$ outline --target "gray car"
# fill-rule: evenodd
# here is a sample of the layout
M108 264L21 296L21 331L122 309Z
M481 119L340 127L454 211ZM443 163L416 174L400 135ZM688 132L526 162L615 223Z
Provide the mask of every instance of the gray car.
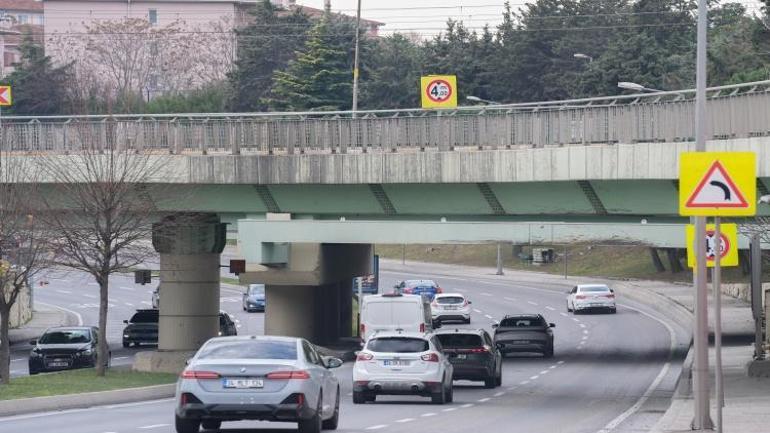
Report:
M257 311L265 311L266 304L265 285L263 284L250 284L242 297L242 306L243 310L248 312Z
M205 429L218 429L223 421L253 420L287 422L298 422L300 433L317 433L323 429L336 430L339 418L340 390L337 377L329 370L343 365L338 358L320 356L312 344L303 339L288 337L256 336L219 337L208 340L190 361L177 382L175 424L177 433L188 433L197 432L201 426Z

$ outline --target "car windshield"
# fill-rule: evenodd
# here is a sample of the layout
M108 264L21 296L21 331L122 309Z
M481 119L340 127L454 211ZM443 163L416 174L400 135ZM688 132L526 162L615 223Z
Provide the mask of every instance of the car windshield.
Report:
M542 318L538 317L522 317L518 318L507 318L502 320L499 326L502 327L541 327L545 326L545 322Z
M159 311L141 311L134 314L131 318L129 322L134 323L158 323L159 319Z
M58 330L45 333L39 340L39 344L66 344L87 343L91 341L90 333L86 330Z
M197 359L270 359L293 360L297 360L297 349L295 341L240 340L227 340L225 341L213 341L205 345L198 354Z
M483 345L481 336L477 334L467 334L458 333L454 334L441 334L437 336L443 348L464 348L479 347Z
M409 280L405 281L405 287L416 288L433 288L437 287L437 285L434 281L428 280Z
M374 352L407 353L423 352L429 350L429 345L428 341L420 338L398 337L383 337L381 338L374 338L369 341L367 345L367 349Z
M265 286L261 284L251 284L248 289L248 295L252 296L257 295L264 295L265 291Z
M440 297L435 300L439 304L459 304L464 302L464 298L460 296L446 296L444 297Z
M581 292L609 292L610 290L608 287L604 286L591 286L587 287L582 287L578 290Z

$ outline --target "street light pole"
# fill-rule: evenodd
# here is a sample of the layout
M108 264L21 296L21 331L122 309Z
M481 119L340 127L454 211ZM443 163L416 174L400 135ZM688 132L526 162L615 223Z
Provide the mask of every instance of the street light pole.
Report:
M706 218L702 216L695 216L694 220L695 226L695 239L694 246L696 253L696 265L694 275L694 360L693 373L694 417L692 424L692 430L705 430L714 428L710 415L708 347L708 312L706 248ZM695 112L696 140L695 151L704 153L706 149L706 93L707 71L706 67L707 57L707 15L708 11L707 0L698 0L697 44L696 65L696 89Z
M355 119L358 108L358 98L359 76L359 62L360 40L361 2L361 0L358 0L357 5L356 23L355 46L353 80L353 90L352 111L352 115Z

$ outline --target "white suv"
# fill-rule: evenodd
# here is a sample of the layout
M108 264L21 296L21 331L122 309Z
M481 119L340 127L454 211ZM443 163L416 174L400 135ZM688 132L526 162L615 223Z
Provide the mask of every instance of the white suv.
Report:
M462 294L456 293L449 293L445 294L440 294L436 295L431 305L432 318L435 323L440 323L452 320L457 321L461 321L465 323L471 323L471 310L470 303Z
M377 395L416 395L430 397L433 404L443 404L453 401L452 379L453 375L453 367L441 350L440 343L434 335L410 332L380 331L371 336L364 348L357 356L353 371L353 403L358 404L375 401Z
M616 313L616 301L614 291L604 284L585 284L575 286L568 292L567 301L567 311L576 313L584 311L600 309L607 310L612 313Z

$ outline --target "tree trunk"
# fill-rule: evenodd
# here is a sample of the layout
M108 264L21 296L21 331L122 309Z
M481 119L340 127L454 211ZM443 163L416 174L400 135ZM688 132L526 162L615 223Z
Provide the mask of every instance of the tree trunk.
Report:
M9 337L10 305L6 308L3 308L0 312L0 383L5 384L10 384L10 350Z
M96 374L99 376L104 376L106 372L106 366L109 355L107 336L108 292L109 284L109 274L98 277L98 281L100 288L99 321L97 353Z
M670 266L671 273L678 273L684 270L682 266L680 261L678 252L676 248L667 248L666 251L668 258Z
M657 248L651 247L649 250L652 260L654 266L656 270L656 272L661 273L665 272L665 268L658 254Z

